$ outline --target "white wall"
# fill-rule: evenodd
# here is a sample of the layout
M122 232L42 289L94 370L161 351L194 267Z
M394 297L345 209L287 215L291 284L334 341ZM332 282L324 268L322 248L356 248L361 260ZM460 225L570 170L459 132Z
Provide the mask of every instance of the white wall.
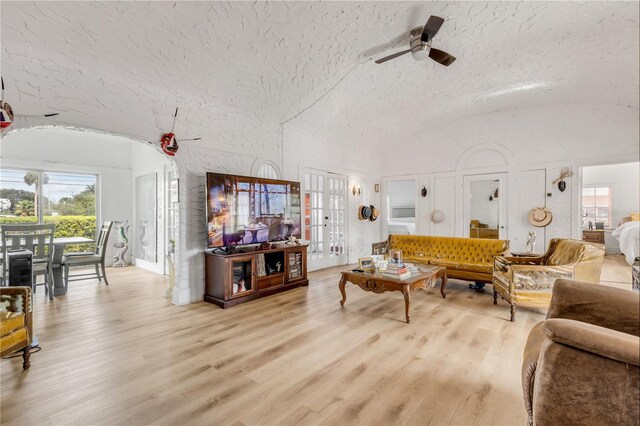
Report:
M457 198L453 209L449 198L431 191L428 197L420 201L418 232L423 234L442 235L443 228L437 233L428 216L434 209L442 210L455 218L455 225L444 229L450 235L463 236L465 225L462 219L463 176L486 173L506 172L508 177L507 210L507 235L511 242L511 250L523 250L528 230L535 230L538 237L536 251L542 251L550 239L557 237L581 239L580 201L578 174L581 166L621 163L637 160L640 152L638 109L614 105L567 105L559 104L499 111L465 118L442 125L425 126L424 132L415 137L416 143L409 147L397 146L394 156L388 156L382 167L385 181L398 179L417 178L420 184L432 188L436 180L453 179L453 183L447 181L446 190ZM526 216L530 208L546 206L553 212L553 222L545 228L533 228L527 225ZM561 193L552 182L566 166L577 174L566 180L567 189ZM637 174L629 176L638 181ZM426 152L430 155L415 155Z
M557 104L525 107L494 111L489 113L462 118L442 124L425 121L423 128L412 139L414 143L394 146L394 155L387 156L382 164L382 174L387 177L400 176L407 178L413 174L454 171L462 167L458 163L466 151L480 145L499 145L513 157L508 160L510 165L526 166L536 164L587 161L614 156L638 156L640 142L638 116L638 109L619 105L577 104ZM465 159L464 169L488 167L487 158L477 156Z
M97 223L108 220L130 220L132 195L131 188L131 176L130 139L76 130L49 127L29 129L13 132L3 137L0 146L0 161L2 167L12 168L41 169L53 171L98 174L98 183L99 199L97 209ZM113 234L108 242L105 262L109 267L112 262L112 252Z
M347 224L348 263L356 263L360 257L365 257L371 254L371 244L382 240L380 231L383 218L383 214L381 213L376 221L362 220L358 219L358 209L360 205L374 205L382 212L381 199L381 192L376 193L374 189L376 183L380 183L377 179L369 175L352 173L349 177L349 189L352 183L356 183L360 185L361 189L361 196L353 196L349 190L347 195L348 201L347 210L348 226Z
M132 203L132 224L130 228L131 240L130 248L132 261L138 267L160 274L164 274L165 257L167 249L165 238L166 229L164 221L165 215L165 167L171 167L171 163L168 157L145 145L140 143L133 143L130 148L131 156L131 193L133 194ZM135 257L138 230L136 224L137 217L136 206L136 187L135 183L137 177L149 174L155 172L157 185L156 193L157 205L157 226L156 230L157 242L157 254L155 262L140 259Z
M612 220L611 228L615 228L622 217L629 216L630 213L640 211L640 163L636 162L632 163L586 167L584 167L582 171L583 186L611 186Z

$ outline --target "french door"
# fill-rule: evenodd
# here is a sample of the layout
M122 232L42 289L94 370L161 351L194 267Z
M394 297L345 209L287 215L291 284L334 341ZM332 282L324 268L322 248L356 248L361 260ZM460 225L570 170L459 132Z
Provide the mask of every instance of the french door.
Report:
M346 240L346 214L347 192L347 181L345 176L314 170L306 170L304 174L304 238L309 242L308 255L308 270L314 270L347 263Z

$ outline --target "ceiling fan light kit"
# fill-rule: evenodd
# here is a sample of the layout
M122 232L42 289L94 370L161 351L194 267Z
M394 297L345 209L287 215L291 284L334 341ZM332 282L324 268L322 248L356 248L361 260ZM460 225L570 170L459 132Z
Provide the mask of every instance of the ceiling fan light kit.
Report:
M430 48L429 44L422 41L421 36L423 31L423 27L415 27L411 32L412 37L410 42L411 50L412 55L414 59L419 61L426 60L429 56L429 52Z

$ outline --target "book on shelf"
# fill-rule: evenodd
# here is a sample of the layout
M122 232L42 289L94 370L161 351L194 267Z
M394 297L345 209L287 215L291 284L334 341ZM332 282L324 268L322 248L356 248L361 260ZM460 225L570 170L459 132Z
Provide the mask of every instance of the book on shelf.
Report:
M302 260L301 253L289 253L289 278L292 279L300 278L302 275Z
M390 274L400 274L408 271L408 269L403 267L404 268L394 269L388 269L384 271L385 273Z
M387 275L387 276L399 279L403 279L411 276L411 272L407 271L400 273L390 273L384 272L383 274Z

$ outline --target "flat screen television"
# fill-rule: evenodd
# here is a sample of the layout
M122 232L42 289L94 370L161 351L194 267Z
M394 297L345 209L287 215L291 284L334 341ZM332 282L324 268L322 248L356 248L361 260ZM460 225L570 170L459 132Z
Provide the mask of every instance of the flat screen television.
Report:
M269 179L213 173L207 173L207 223L208 229L207 244L208 248L224 247L236 245L243 245L286 240L292 235L301 238L301 203L299 182Z

